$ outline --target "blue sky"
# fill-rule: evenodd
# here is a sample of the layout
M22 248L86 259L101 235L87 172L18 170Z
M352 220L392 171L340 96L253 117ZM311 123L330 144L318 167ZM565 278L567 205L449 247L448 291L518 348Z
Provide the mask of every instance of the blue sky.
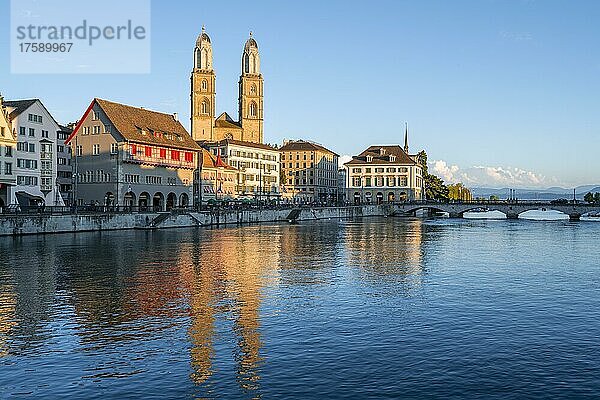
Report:
M409 123L411 152L426 148L434 171L449 181L461 180L471 186L545 187L600 183L597 155L600 147L599 79L600 73L600 2L590 1L481 0L475 1L316 1L194 2L152 1L152 65L150 74L123 75L11 75L8 61L0 62L0 91L8 98L40 97L61 123L78 119L94 96L180 115L181 120L189 127L189 83L193 46L203 23L212 39L217 80L217 109L237 116L237 87L242 47L251 29L258 41L265 84L265 141L278 144L285 138L304 138L316 141L343 155L356 154L370 144L401 143L405 120ZM0 60L9 60L9 1L0 0Z

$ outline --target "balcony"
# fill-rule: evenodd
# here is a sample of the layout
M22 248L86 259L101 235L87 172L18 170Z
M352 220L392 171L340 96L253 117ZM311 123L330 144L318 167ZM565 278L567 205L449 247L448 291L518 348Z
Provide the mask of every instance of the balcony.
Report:
M150 165L176 168L195 169L197 168L195 161L174 160L163 158L142 155L140 154L133 155L127 152L124 156L124 161L134 163Z

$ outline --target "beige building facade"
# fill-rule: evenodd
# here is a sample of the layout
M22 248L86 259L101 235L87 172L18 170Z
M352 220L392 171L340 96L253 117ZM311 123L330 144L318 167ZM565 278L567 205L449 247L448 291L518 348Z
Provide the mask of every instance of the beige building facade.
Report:
M15 158L17 142L16 135L13 131L8 112L4 106L2 96L0 96L0 210L7 206L16 202L12 197L12 189L16 185L17 181L15 170Z
M203 27L201 33L197 39L194 51L193 68L191 76L191 134L195 141L207 141L214 142L226 139L258 143L264 143L263 119L264 97L264 81L260 69L260 57L256 40L250 35L244 46L241 61L241 73L238 85L238 120L234 119L226 113L222 113L216 118L216 76L213 64L213 50L211 40Z
M224 139L218 142L200 142L202 146L208 149L215 157L220 156L225 163L237 170L236 197L265 201L278 200L281 194L279 188L280 183L279 176L279 150L269 145L250 142L245 142L228 139Z
M195 204L205 204L212 201L232 200L236 198L237 175L238 171L223 161L220 156L215 156L206 149L203 148L201 162L198 171L202 179L195 178L195 189L196 197Z
M283 146L279 148L281 163L281 178L282 194L285 199L295 203L312 203L316 202L333 204L339 200L338 173L338 165L339 155L332 151L318 144L302 140L284 142Z
M378 204L386 202L392 202L414 200L422 200L424 191L424 182L422 168L419 163L417 155L408 155L408 145L404 149L398 145L386 146L371 146L350 161L344 164L347 172L346 177L346 199L352 203L365 203Z

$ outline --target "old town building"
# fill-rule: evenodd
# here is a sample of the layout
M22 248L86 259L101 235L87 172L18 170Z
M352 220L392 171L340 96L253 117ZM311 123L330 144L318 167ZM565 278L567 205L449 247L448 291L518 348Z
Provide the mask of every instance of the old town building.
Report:
M64 205L57 182L57 155L56 150L57 134L60 129L59 125L39 99L28 99L26 100L6 101L4 104L9 114L13 130L17 137L17 146L15 156L14 171L17 179L16 186L11 188L14 197L21 206L25 206L45 204L49 206Z
M220 155L215 156L206 149L202 149L202 156L198 171L201 175L203 179L199 180L197 176L194 182L195 204L205 204L211 201L232 200L236 198L237 175L238 171L223 161Z
M4 106L2 96L0 96L0 210L11 204L15 204L16 199L12 197L14 188L16 184L15 162L16 146L17 140L10 121L8 113Z
M175 207L189 207L193 199L193 188L194 172L197 167L199 147L174 115L152 111L95 98L66 142L75 149L74 169L77 177L74 194L78 204L93 204L137 206L141 209L168 210Z
M72 132L74 130L69 126L61 126L57 134L57 142L56 146L57 150L57 185L65 205L73 205L72 191L73 185L72 178L72 159L71 146L65 144L65 142Z
M266 144L239 141L230 139L224 139L217 142L200 142L202 146L210 150L213 155L221 157L223 161L232 167L237 169L237 173L236 196L240 198L248 198L267 201L279 199L280 195L279 186L279 152L276 148Z
M284 142L284 145L280 148L281 176L286 181L281 183L285 197L297 203L311 203L315 202L328 203L334 203L338 201L338 154L318 144L302 140Z
M195 141L209 141L214 142L226 139L259 143L263 143L264 138L263 125L263 77L260 71L260 57L256 40L251 36L246 42L242 53L241 66L241 73L239 81L238 120L236 121L225 112L216 117L216 77L213 65L213 52L211 40L203 27L202 32L197 39L194 51L194 63L191 78L191 134Z
M400 145L371 146L344 164L347 171L347 200L356 203L362 202L371 203L376 203L422 199L424 191L424 182L422 168L418 161L418 155L408 155L408 146L406 137L404 149Z

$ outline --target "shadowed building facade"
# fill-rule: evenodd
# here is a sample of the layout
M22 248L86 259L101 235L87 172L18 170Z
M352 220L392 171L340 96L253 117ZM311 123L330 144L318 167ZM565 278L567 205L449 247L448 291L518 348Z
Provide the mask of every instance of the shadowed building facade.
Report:
M71 144L75 149L74 169L77 176L77 183L74 191L78 204L92 204L138 206L142 209L167 210L176 207L184 207L192 205L194 172L197 167L198 155L200 149L174 115L152 111L95 98L65 144Z
M225 139L258 143L263 143L264 139L263 124L263 77L260 71L260 57L256 40L250 35L244 46L241 62L241 73L239 81L238 120L235 120L225 112L216 117L216 77L213 65L213 52L211 40L203 27L202 32L197 39L194 51L194 64L191 76L191 134L195 141L209 141L213 142Z

